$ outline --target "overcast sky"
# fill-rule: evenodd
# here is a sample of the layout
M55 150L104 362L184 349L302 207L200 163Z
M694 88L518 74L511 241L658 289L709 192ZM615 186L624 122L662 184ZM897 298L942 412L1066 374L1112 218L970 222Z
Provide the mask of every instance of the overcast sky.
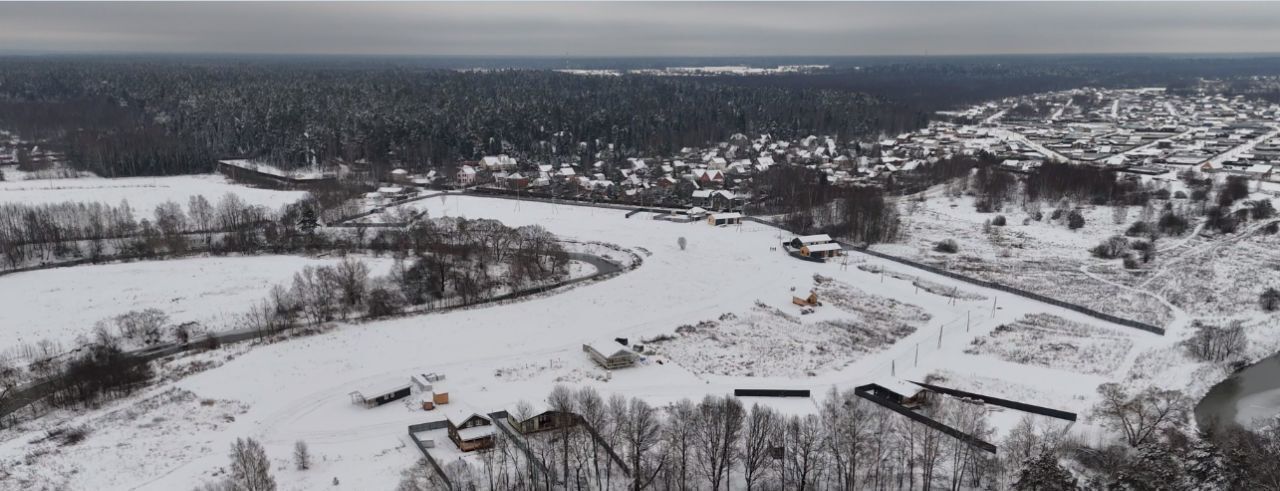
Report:
M913 55L1036 53L1235 53L1280 51L1280 3L1175 2L1089 3L774 3L770 2L584 3L537 2L491 3L94 3L0 3L0 50L12 52L105 52L569 56Z

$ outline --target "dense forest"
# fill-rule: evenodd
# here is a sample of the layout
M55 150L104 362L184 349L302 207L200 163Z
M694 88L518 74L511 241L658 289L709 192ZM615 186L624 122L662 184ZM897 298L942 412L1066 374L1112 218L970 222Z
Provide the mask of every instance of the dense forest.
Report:
M383 66L355 69L314 63L114 61L0 59L0 126L64 150L74 166L106 176L172 174L209 171L217 158L252 156L287 168L321 162L365 160L375 165L439 166L501 152L535 158L596 158L602 150L614 157L669 155L684 147L724 140L733 133L769 133L784 139L822 133L848 138L915 128L926 121L900 106L852 91L771 87L740 87L699 79L638 76L584 77L545 71L514 70L475 72Z
M671 155L681 148L722 141L734 133L761 134L792 140L809 134L834 135L843 140L904 131L924 126L935 111L1007 96L1084 86L1192 85L1201 77L1280 74L1280 60L1271 57L1205 58L1096 56L1090 57L968 57L846 58L803 61L830 64L831 69L815 73L756 76L667 77L632 75L613 77L576 76L545 70L558 66L654 67L718 60L509 60L501 70L458 70L494 64L494 60L385 59L252 57L121 57L0 58L0 127L64 151L74 166L106 176L159 175L209 171L218 158L251 157L289 168L315 163L366 161L376 167L438 167L501 152L542 160L601 159ZM778 60L742 60L759 65Z

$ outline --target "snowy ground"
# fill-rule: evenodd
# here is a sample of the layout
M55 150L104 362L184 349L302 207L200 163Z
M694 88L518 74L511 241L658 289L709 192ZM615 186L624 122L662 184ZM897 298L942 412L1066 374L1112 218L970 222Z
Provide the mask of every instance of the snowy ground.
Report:
M398 402L370 410L350 404L347 393L374 385L403 383L411 373L443 372L451 399L483 411L513 408L520 400L541 400L555 383L598 387L602 392L642 397L659 406L685 397L730 393L734 388L776 388L825 390L896 378L918 380L931 373L941 373L955 386L1083 413L1092 405L1098 383L1124 379L1135 359L1131 353L1109 374L1086 374L1059 367L1022 364L964 352L975 338L1030 314L1045 313L1131 339L1135 352L1167 348L1176 340L1113 325L1069 311L919 271L919 279L968 294L955 299L917 288L912 282L833 262L824 264L799 261L774 248L782 237L778 230L754 224L726 227L654 221L645 213L626 219L622 211L451 195L445 202L426 200L430 214L498 219L511 226L538 224L566 238L605 241L634 249L643 257L643 266L624 275L561 293L495 306L345 325L322 334L254 348L216 367L155 388L79 417L94 418L175 388L244 409L234 420L212 426L207 413L173 410L167 415L199 428L198 435L155 441L148 467L135 469L136 452L105 452L87 460L75 449L47 448L49 452L27 463L28 441L44 427L76 423L48 417L28 425L20 437L0 443L0 461L25 478L12 486L27 488L45 478L67 489L185 489L220 476L229 443L239 436L262 439L284 489L390 489L398 479L398 471L418 458L405 427L438 417ZM831 364L803 354L794 363L816 367L810 376L749 376L741 373L703 374L654 355L633 368L608 372L594 366L581 351L582 341L618 336L642 339L674 334L677 327L719 317L726 312L742 315L761 305L798 317L801 308L791 304L792 294L812 288L817 273L860 291L913 306L929 316L915 320L917 328L889 346ZM289 469L288 458L296 440L306 440L321 466L305 473ZM768 400L751 400L791 413L813 413L815 399ZM82 445L103 449L128 442L120 432L92 433ZM747 347L706 345L706 356L741 357ZM902 265L853 254L867 265L900 269ZM820 312L843 309L838 302L824 302ZM688 239L687 251L677 247L679 237ZM1017 421L1011 417L997 420L1003 426Z
M875 245L874 250L896 255L1068 301L1121 317L1162 326L1173 320L1173 311L1153 296L1098 280L1080 269L1094 261L1089 250L1108 237L1122 233L1141 213L1140 207L1128 207L1121 224L1115 224L1113 207L1086 205L1080 209L1086 220L1085 227L1073 231L1067 227L1065 218L1052 220L1052 206L1044 206L1042 221L1028 220L1029 215L1017 206L1006 204L1004 211L992 213L975 212L972 196L959 198L937 197L924 202L905 202L900 204L904 222L902 243ZM936 242L950 238L958 243L959 251L953 255L933 251ZM984 223L999 215L1006 216L1007 226L984 227Z
M115 206L125 199L134 210L148 216L156 206L170 200L177 202L185 208L190 197L196 195L203 195L212 205L228 193L234 193L246 202L274 209L301 199L306 193L302 191L281 191L248 187L232 183L220 174L197 175L158 177L116 178L110 179L95 177L41 180L12 180L0 181L0 203L21 203L36 204L66 202L101 202Z
M95 322L130 311L155 308L167 313L173 323L197 322L212 330L222 330L231 326L252 304L265 298L273 285L290 283L294 274L309 265L330 265L340 260L332 258L321 259L298 256L246 256L242 257L210 257L59 268L0 276L0 346L5 354L23 344L48 339L68 349L76 345L78 336L91 337ZM357 257L369 265L372 276L384 275L391 269L392 258Z

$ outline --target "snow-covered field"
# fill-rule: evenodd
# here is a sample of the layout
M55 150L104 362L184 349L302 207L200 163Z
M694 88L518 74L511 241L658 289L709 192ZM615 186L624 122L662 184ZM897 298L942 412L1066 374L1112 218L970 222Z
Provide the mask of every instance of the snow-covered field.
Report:
M1114 223L1112 207L1084 206L1081 211L1086 220L1085 227L1073 231L1066 226L1065 213L1061 220L1051 220L1052 208L1045 206L1042 221L1028 220L1028 214L1015 206L1006 204L1004 212L980 213L975 211L972 197L965 196L958 198L936 197L922 203L910 202L900 204L904 222L902 243L875 245L875 250L912 259L990 281L994 281L1085 306L1121 317L1162 326L1173 320L1173 314L1168 307L1151 296L1095 279L1080 269L1093 262L1089 249L1108 237L1122 233L1141 214L1139 207L1129 207L1121 224ZM935 243L945 239L955 240L959 247L957 254L934 252ZM999 215L1005 216L1008 225L987 227L983 224Z
M999 326L985 336L976 339L966 353L973 354L990 354L1000 359L1016 363L1066 369L1083 373L1106 374L1114 372L1128 355L1133 343L1126 334L1069 321L1050 315L1031 315L1012 323Z
M407 381L411 373L442 372L452 400L485 411L513 408L520 400L541 400L555 383L594 386L606 394L621 393L661 405L686 397L729 393L735 388L829 389L897 378L915 380L940 372L955 386L1083 413L1092 405L1098 383L1122 379L1134 362L1130 355L1108 374L1086 374L965 353L973 339L1030 314L1045 313L1128 337L1138 351L1168 347L1177 340L1107 324L1070 311L922 272L918 279L968 294L954 298L919 289L911 282L848 266L802 262L774 249L781 237L777 229L753 224L725 228L651 220L646 213L627 219L622 211L485 198L452 196L423 202L431 215L498 219L511 226L538 224L565 238L615 243L640 253L643 266L611 279L515 303L346 325L324 333L247 350L218 366L70 419L47 417L30 424L16 437L0 443L0 463L13 468L16 477L0 487L38 487L43 483L66 489L186 489L218 477L227 464L227 445L237 437L255 437L264 442L282 489L393 489L400 470L418 458L405 426L440 418L399 402L369 410L350 404L348 392ZM803 376L702 373L652 355L633 368L606 372L594 366L580 349L584 341L623 336L641 340L675 333L676 327L765 308L804 318L790 298L813 288L816 273L858 292L853 303L844 306L832 292L813 316L842 315L873 296L896 301L915 329L884 338L893 344L824 362L821 353L793 352L795 366L815 367ZM191 412L181 397L160 417L188 424L192 435L150 441L151 449L100 453L88 460L78 449L59 449L56 443L28 443L46 427L84 424L176 388L240 413L213 425L221 413L212 410ZM305 440L319 464L309 472L292 471L289 454L296 440ZM125 432L105 428L80 443L88 448L116 448L129 442ZM703 355L730 360L751 354L752 344L704 344ZM791 413L812 413L816 400L777 401L752 400ZM851 253L871 266L903 266ZM144 469L131 464L143 456L151 460ZM676 244L681 236L689 242L685 251ZM33 452L47 452L29 461L23 457Z
M115 206L125 199L135 211L147 217L156 206L167 201L173 201L185 206L191 196L201 195L214 205L227 193L234 193L247 203L265 206L274 209L301 199L306 193L302 191L282 191L247 187L231 182L219 174L196 175L157 177L115 178L110 179L94 177L40 180L12 180L0 181L0 203L19 203L36 204L66 202L101 202Z
M71 349L79 336L92 337L94 323L129 311L156 308L168 314L173 323L197 322L212 330L226 329L255 302L262 300L274 284L289 284L294 274L309 265L331 265L340 260L331 258L320 259L297 256L245 256L241 257L210 257L97 265L43 270L0 276L0 344L6 352L21 345L46 339ZM358 257L370 267L371 275L385 275L394 261L389 258Z

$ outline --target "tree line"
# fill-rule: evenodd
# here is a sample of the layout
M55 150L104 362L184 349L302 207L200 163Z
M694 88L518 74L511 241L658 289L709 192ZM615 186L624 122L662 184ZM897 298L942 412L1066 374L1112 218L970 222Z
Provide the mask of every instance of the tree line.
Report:
M830 184L826 174L818 170L797 166L773 166L750 182L753 195L761 198L750 206L753 213L781 215L783 225L790 231L801 234L824 233L862 243L888 242L898 238L900 222L895 204L885 199L886 191L878 186L838 186Z
M780 138L798 138L811 134L831 134L847 139L920 125L891 122L883 115L899 110L882 100L851 91L737 86L705 79L643 76L585 77L546 71L513 70L471 72L370 64L355 69L318 63L218 61L195 63L120 58L91 60L0 58L0 124L28 138L63 150L72 165L107 177L208 172L218 159L236 156L260 159L285 168L336 161L369 163L376 168L442 166L499 153L538 159L590 159L602 151L617 157L671 155L683 147L722 141L733 133L772 134Z

